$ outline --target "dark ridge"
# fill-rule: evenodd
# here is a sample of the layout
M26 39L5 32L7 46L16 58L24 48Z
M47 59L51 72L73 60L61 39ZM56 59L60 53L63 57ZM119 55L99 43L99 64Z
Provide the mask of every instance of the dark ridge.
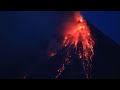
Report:
M95 54L93 60L94 61L93 68L93 78L104 79L115 79L120 78L120 56L119 58L120 54L120 46L111 39L103 34L102 32L93 25L92 24L88 24L90 27L91 32L94 37L96 43L95 45L95 49L94 47Z
M88 24L90 28L92 36L93 35L95 42L94 50L95 54L93 58L93 64L92 75L92 79L120 79L120 46L111 39L105 35L97 28L93 25L89 23ZM47 53L41 53L40 57L42 61L44 61L44 63L42 62L41 64L40 60L38 60L39 62L37 66L36 64L36 69L34 69L34 71L30 77L27 78L38 79L52 79L56 76L58 68L59 68L62 63L62 59L64 58L64 54L60 54L63 52L61 51L58 55L52 58L49 58L47 55ZM81 62L75 56L71 62L72 63L67 66L66 66L65 70L58 79L85 79L85 75L82 67L81 66ZM49 44L50 46L49 42L52 41L54 42L54 40L58 42L62 41L60 40L61 36L60 37L58 32L56 35L53 35L53 38L46 41L42 47L41 48L41 52L48 52ZM54 43L53 44L54 46Z
M120 56L119 58L120 54L120 46L111 39L105 35L98 29L93 25L89 23L88 24L90 28L92 36L93 35L95 42L94 50L95 54L93 58L93 63L92 78L95 79L120 79ZM77 58L73 58L73 60L70 65L66 66L66 68L64 72L63 72L59 78L60 79L82 79L86 78L84 76L84 72L82 68L81 67L80 59L79 61ZM57 70L62 63L62 60L61 62L63 56L65 55L61 56L60 54L52 59L54 59L54 65L53 63L54 70L52 70L56 72ZM59 35L55 35L57 36L55 37L59 39ZM52 61L51 59L50 61ZM56 67L56 71L55 70Z

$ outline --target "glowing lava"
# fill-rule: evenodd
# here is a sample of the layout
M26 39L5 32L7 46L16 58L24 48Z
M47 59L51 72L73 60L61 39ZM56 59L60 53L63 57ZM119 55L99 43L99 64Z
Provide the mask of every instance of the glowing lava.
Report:
M84 69L86 76L87 79L91 78L91 72L92 58L94 54L94 49L93 51L94 45L95 43L91 34L88 26L87 23L80 14L80 12L75 12L73 16L73 19L75 20L73 20L75 23L69 26L66 27L69 27L67 31L66 29L64 33L64 38L62 44L60 48L63 49L61 48L66 48L66 57L63 64L61 66L58 70L58 75L56 77L57 79L59 75L64 71L65 67L66 64L67 66L68 62L69 64L73 53L71 50L71 48L74 48L75 49L74 52L75 50L74 54L75 54L80 58L78 59L82 60L83 69ZM57 54L57 50L56 52L51 52L51 56L55 56Z

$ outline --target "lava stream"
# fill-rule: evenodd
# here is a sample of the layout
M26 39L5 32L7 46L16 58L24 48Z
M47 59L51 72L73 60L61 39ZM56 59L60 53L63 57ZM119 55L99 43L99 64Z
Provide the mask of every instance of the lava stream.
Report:
M53 49L55 50L51 51L50 56L53 57L56 55L59 50L65 48L65 52L64 52L66 56L63 63L58 70L58 73L55 78L56 79L61 75L65 68L65 65L69 64L71 60L71 58L73 54L73 51L72 53L71 49L73 50L74 48L74 54L78 56L80 61L81 59L82 61L83 69L84 69L86 76L87 79L90 79L91 78L91 74L92 58L94 55L94 45L95 43L92 36L90 32L90 30L87 24L87 23L80 14L80 12L75 12L73 15L74 21L75 23L69 26L66 27L70 27L66 29L68 30L65 30L64 34L64 38L62 42L59 46L61 47L57 50Z

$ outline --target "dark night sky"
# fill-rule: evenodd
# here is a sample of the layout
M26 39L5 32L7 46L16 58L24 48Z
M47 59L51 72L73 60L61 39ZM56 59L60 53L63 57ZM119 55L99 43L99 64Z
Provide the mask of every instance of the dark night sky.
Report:
M105 33L105 35L109 36L109 37L119 44L120 44L120 25L119 20L120 22L120 11L85 11L81 13L85 18L86 19L92 23L93 24L104 33Z
M34 48L35 43L37 43L37 40L40 39L50 36L53 31L54 29L55 31L56 26L57 18L56 20L57 15L55 13L51 12L46 12L42 11L36 12L21 12L17 11L19 12L0 12L0 31L2 40L4 41L6 41L2 39L6 38L7 39L9 44L15 46L20 45L20 47L23 47L28 46L27 43L30 47L32 44ZM120 12L118 11L82 11L81 13L84 17L86 19L93 24L99 29L116 42L120 44L120 29L119 25L120 17ZM33 35L33 37L30 36ZM25 42L26 44L24 44Z
M28 11L30 12L24 11L16 11L2 12L1 10L0 15L0 55L0 70L1 70L0 74L4 74L9 73L6 71L10 71L7 69L11 66L16 66L16 63L13 63L15 59L15 58L12 60L8 60L9 58L13 58L12 56L16 55L16 58L20 57L23 55L29 56L32 55L34 56L35 50L40 47L42 41L48 40L50 36L55 32L57 25L57 23L56 23L60 16L58 13L45 11L47 12L41 11ZM120 12L118 11L82 11L81 13L84 17L86 19L91 23L94 25L106 35L110 37L112 39L119 44L120 44L120 23L119 25L120 17ZM22 61L16 61L18 63ZM5 72L3 71L6 70Z

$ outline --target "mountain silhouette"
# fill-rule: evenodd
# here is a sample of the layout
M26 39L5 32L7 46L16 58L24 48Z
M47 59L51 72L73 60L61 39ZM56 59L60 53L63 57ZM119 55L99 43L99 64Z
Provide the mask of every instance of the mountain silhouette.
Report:
M107 36L104 34L97 28L93 25L89 23L88 24L91 31L92 36L93 36L95 41L94 52L95 52L94 56L92 60L93 60L92 71L92 79L120 79L120 46ZM59 36L59 33L53 35L52 39L46 41L42 41L44 42L42 47L40 48L41 52L40 59L38 65L36 65L36 69L33 70L35 70L29 78L38 79L53 79L57 75L57 71L62 63L62 60L64 60L64 54L60 54L63 53L62 51L60 52L55 56L51 58L48 57L46 52L49 52L49 49L46 49L50 47L50 46L49 42L53 41L52 44L53 46L55 43L56 42L61 42L62 40L61 36ZM81 62L78 58L74 57L70 64L66 66L64 71L63 72L59 77L58 79L86 79L85 74L83 70ZM41 63L40 61L41 59Z
M111 39L105 35L97 28L93 25L89 23L88 24L91 31L92 36L94 37L95 43L94 50L95 54L93 58L92 77L94 79L119 79L120 77L120 46ZM70 65L66 66L65 69L61 75L58 79L85 79L85 74L81 66L81 64L80 60L77 60L79 59L74 57ZM59 68L62 63L61 59L62 61L64 57L64 55L59 54L53 58L54 60L53 68L55 69L56 67L56 71L54 72L57 72L57 68ZM57 37L60 35L56 35L58 42L60 41L60 37ZM56 66L55 64L56 62Z
M91 32L94 37L95 41L95 43L96 43L94 48L95 54L93 58L93 63L94 61L93 68L93 78L98 79L116 79L120 78L120 56L119 58L120 54L120 46L111 39L105 35L98 29L93 25L92 24L88 24L90 27Z

